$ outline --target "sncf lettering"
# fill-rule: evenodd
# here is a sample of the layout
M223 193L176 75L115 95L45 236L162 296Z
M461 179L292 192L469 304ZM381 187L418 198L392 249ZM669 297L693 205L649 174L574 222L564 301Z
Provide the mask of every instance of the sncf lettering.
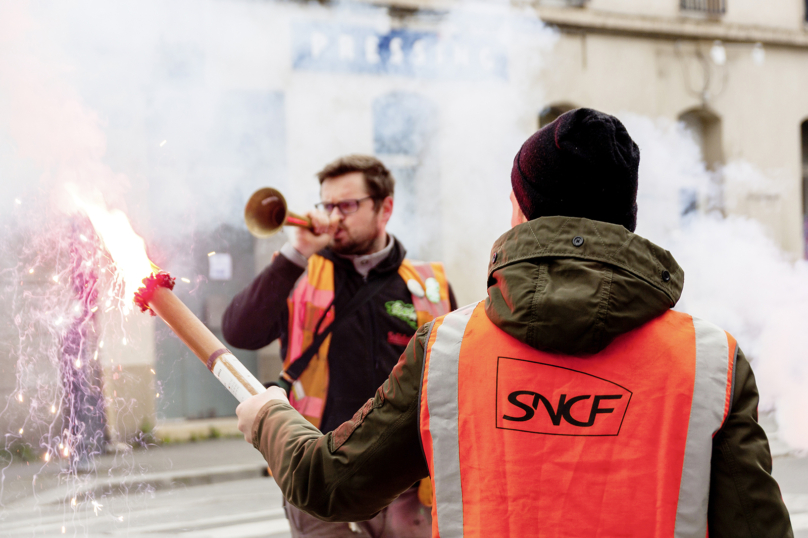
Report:
M615 436L619 434L632 398L632 392L616 382L585 372L554 364L542 363L507 357L498 357L496 383L496 428L536 434L566 436Z
M568 394L561 394L555 407L544 395L532 391L518 390L511 392L508 396L507 401L524 413L520 416L513 416L505 413L502 418L509 421L518 422L527 422L534 418L535 414L539 407L539 403L542 403L553 425L559 427L562 419L569 424L579 427L586 428L592 427L600 414L610 414L616 411L614 407L601 407L601 403L605 400L619 400L623 398L623 394L599 395L580 395L567 399ZM588 419L584 421L576 419L573 415L573 405L592 399ZM579 418L581 411L577 411Z

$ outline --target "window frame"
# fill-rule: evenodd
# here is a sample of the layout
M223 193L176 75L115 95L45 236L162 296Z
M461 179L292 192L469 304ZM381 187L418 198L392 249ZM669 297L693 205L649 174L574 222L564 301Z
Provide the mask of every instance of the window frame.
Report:
M723 16L726 12L726 8L727 0L680 0L680 11L688 13L697 13L709 16Z

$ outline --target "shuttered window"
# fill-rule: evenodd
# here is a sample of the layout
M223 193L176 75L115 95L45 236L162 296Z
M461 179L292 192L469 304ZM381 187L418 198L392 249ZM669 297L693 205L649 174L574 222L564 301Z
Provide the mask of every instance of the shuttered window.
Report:
M725 0L680 0L680 6L683 11L701 12L707 14L720 15L725 13L726 9L726 4Z

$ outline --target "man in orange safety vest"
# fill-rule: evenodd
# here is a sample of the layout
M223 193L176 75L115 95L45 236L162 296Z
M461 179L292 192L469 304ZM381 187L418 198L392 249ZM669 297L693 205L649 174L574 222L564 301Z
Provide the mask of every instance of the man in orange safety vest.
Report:
M512 228L493 245L488 270L488 298L421 326L386 382L351 419L325 435L312 427L287 403L284 392L273 389L238 406L239 428L266 459L288 502L325 520L368 519L422 477L432 477L432 535L436 537L683 537L794 536L772 469L767 437L757 421L758 395L751 367L731 335L705 320L672 310L681 295L685 274L668 251L633 233L636 225L639 150L618 119L587 108L566 113L530 137L516 155L511 176Z

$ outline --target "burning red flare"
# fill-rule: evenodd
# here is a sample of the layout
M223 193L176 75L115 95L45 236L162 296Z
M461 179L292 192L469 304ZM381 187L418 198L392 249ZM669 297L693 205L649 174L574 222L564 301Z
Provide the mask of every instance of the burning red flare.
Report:
M105 247L115 263L118 273L118 278L122 279L125 285L124 310L130 309L137 290L143 279L160 270L148 259L144 241L134 231L126 215L118 209L109 209L103 199L95 203L91 203L83 196L78 193L76 187L72 185L67 185L67 189L76 204L89 218L97 233L101 238Z
M113 259L126 288L125 299L130 299L144 312L148 310L152 315L159 315L175 333L238 400L242 401L265 390L261 384L192 312L171 292L176 280L166 272L160 271L147 257L144 242L133 230L124 213L118 210L108 210L105 203L90 204L75 192L75 187L68 187L76 204L86 213ZM132 308L126 300L124 308Z

